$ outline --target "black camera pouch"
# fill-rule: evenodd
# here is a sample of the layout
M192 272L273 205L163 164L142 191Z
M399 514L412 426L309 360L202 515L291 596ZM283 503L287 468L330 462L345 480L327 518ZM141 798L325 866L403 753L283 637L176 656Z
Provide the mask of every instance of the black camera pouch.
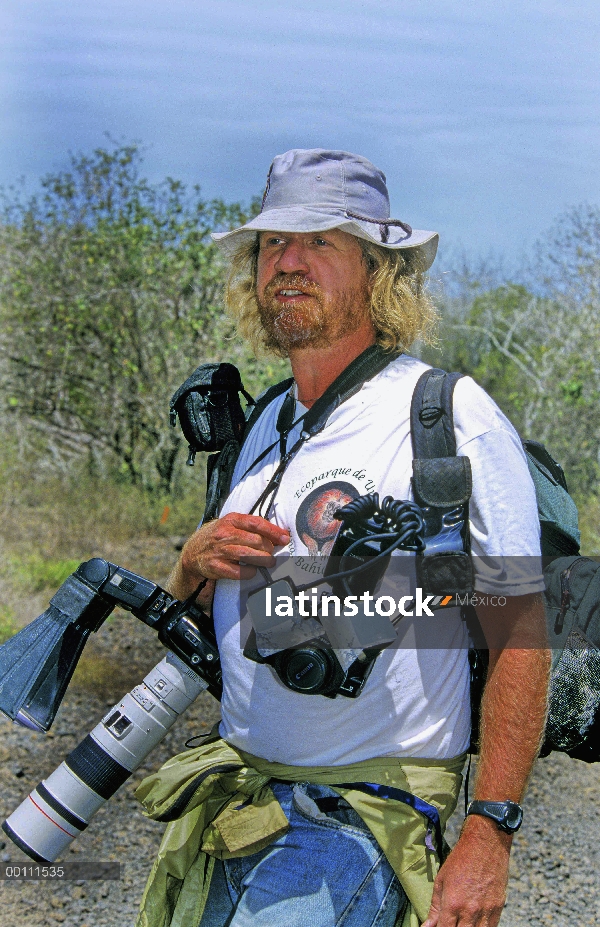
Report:
M238 368L229 363L206 363L199 366L174 394L170 402L170 421L173 428L178 420L189 447L188 465L193 465L197 451L221 451L230 441L241 442L245 424L245 417L239 396L241 392L249 404L254 405L254 400L244 389Z
M417 555L417 575L419 585L430 593L454 595L473 592L473 569L470 554L464 549L469 547L468 522L468 503L473 489L469 457L463 457L419 458L413 459L413 488L415 499L422 508L425 522L425 534L426 548L425 555Z

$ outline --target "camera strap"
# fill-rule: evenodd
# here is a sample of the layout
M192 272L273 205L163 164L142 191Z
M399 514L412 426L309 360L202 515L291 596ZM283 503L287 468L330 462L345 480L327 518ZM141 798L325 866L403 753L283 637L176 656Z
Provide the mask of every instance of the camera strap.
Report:
M280 459L286 455L287 443L287 438L291 430L304 418L304 414L295 420L292 419L295 411L295 401L290 390L286 396L280 410L276 424L276 428L279 433L279 438L262 451L259 455L249 466L241 476L240 481L244 479L249 472L259 463L279 444L280 454Z
M290 393L285 398L279 414L276 427L279 433L279 439L262 453L245 471L244 478L279 442L280 458L277 468L249 513L257 513L267 519L275 499L284 473L291 461L306 442L324 429L331 415L340 405L359 391L365 383L383 370L393 360L399 356L399 352L391 354L385 352L378 344L370 346L349 364L305 414L294 422L295 401ZM287 436L300 421L304 422L300 436L290 449L286 451Z

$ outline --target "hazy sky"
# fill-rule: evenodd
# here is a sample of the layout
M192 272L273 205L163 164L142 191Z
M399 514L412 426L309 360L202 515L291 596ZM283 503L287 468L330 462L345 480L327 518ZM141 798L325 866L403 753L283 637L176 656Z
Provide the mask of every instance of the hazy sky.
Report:
M387 173L394 215L416 227L438 229L444 247L461 245L474 254L495 250L514 260L572 203L600 203L600 7L597 0L564 2L520 0L461 2L441 0L295 0L167 0L2 0L0 7L0 184L24 176L32 189L40 175L67 166L68 151L87 151L105 143L105 132L122 141L140 140L146 147L146 173L154 181L170 175L202 186L204 195L246 200L262 191L271 156L292 147L344 148L366 155Z

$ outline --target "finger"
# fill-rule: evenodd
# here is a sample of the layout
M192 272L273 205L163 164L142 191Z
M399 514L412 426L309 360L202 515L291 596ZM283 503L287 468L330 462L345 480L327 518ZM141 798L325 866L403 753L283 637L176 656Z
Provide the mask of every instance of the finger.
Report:
M422 927L475 927L475 923L468 916L464 917L459 908L453 905L446 889L442 869L434 883L432 899L428 916Z
M243 548L256 551L266 552L272 554L274 550L274 545L268 537L237 528L228 534L221 536L216 534L215 539L223 548Z
M289 531L274 524L259 516L240 514L242 513L230 513L221 520L223 523L227 521L236 527L249 532L254 533L254 532L267 539L275 546L281 546L289 543L290 537Z
M481 927L497 927L501 917L504 905L502 905L484 913L481 920L477 923L481 925Z
M211 573L211 577L215 580L225 579L238 581L242 580L251 579L256 575L256 568L247 564L231 561L224 560L220 561L214 561L206 571Z
M256 566L265 566L274 567L276 564L276 560L271 551L237 545L227 545L219 550L217 554L218 558L236 563L243 562Z
M427 919L423 924L422 927L437 927L442 898L443 882L438 878L435 879L431 904Z
M183 547L181 562L183 570L187 573L212 579L248 579L255 575L255 569L239 570L239 561L246 559L254 560L258 557L259 564L269 567L276 565L273 556L274 544L289 543L289 532L275 526L258 516L250 516L237 513L231 513L197 530ZM257 527L262 530L262 534L256 532Z
M202 575L212 578L222 578L214 573L221 561L231 561L236 562L247 557L267 558L270 566L274 565L273 553L274 549L272 543L256 534L250 533L233 527L229 524L216 526L211 536L199 538L197 543L191 543L186 546L183 553L183 561L186 569L199 571Z
M468 900L449 897L447 894L440 907L433 924L437 927L493 927L492 922L488 921L488 911L485 906L480 906L473 902L473 898Z
M202 608L206 610L210 609L213 600L215 589L215 580L208 580L206 584L196 598L196 603Z
M220 547L210 555L202 558L200 564L203 575L213 578L245 579L254 577L256 571L253 567L262 567L271 568L276 565L276 558L268 551L262 551L255 548L247 548L243 546L229 545ZM241 565L252 567L251 571L240 574L237 568ZM234 571L230 570L232 566L236 568Z

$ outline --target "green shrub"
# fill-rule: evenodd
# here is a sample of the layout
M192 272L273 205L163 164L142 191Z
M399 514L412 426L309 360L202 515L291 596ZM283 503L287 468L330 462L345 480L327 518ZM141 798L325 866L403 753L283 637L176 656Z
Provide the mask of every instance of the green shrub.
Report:
M70 559L49 559L36 553L28 555L12 555L7 558L6 564L10 572L11 578L15 585L24 593L33 593L48 589L57 589L75 569L79 566L80 560Z
M600 498L594 495L585 499L577 499L581 534L581 549L583 554L587 556L600 556Z
M0 644L2 644L16 633L19 629L14 619L11 609L4 605L0 605Z

